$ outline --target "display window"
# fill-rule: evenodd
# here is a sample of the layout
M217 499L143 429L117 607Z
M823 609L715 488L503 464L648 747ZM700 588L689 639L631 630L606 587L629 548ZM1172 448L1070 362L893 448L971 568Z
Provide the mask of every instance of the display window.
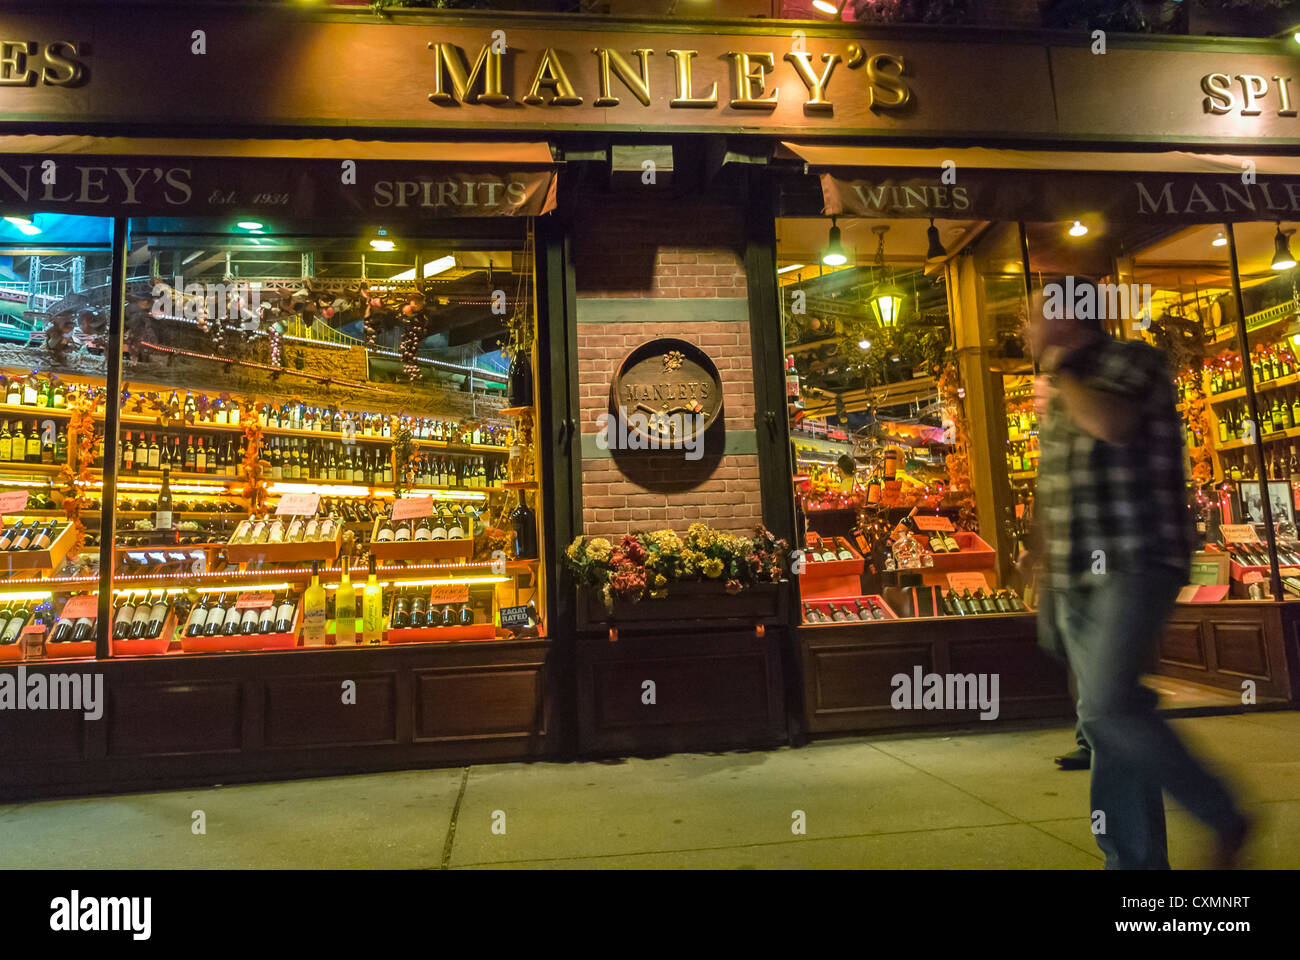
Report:
M794 462L798 536L804 551L800 585L803 624L1020 614L1028 610L1019 588L1000 575L995 539L984 532L999 527L999 514L977 502L971 472L971 413L958 358L962 351L963 320L977 348L981 329L994 330L1003 309L999 283L986 276L985 311L993 325L953 309L953 273L944 264L951 253L976 243L988 226L971 221L875 220L860 218L782 218L777 227L778 274L785 335L787 392Z
M1300 597L1300 544L1295 521L1300 452L1300 317L1289 223L1163 224L1089 221L996 222L819 218L783 218L778 225L778 273L784 327L797 520L805 561L800 583L803 625L1033 613L1036 584L1016 562L1030 542L1039 465L1039 428L1047 391L1023 337L1029 303L1089 315L1113 337L1148 342L1163 354L1184 420L1186 499L1197 529L1199 554L1183 603Z
M367 226L349 233L311 222L132 220L129 225L120 365L108 363L111 272L102 229L92 253L69 243L13 255L13 296L0 352L6 393L0 443L0 497L13 493L0 541L13 592L0 598L24 642L6 644L24 658L94 656L100 590L110 591L109 654L151 656L488 640L546 634L534 394L536 297L530 220L457 229L455 221L414 232Z

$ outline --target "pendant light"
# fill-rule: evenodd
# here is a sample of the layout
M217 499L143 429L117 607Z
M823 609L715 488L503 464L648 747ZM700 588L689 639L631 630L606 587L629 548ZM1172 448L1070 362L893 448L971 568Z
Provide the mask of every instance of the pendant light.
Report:
M1279 222L1274 240L1275 248L1271 264L1271 268L1276 271L1286 270L1296 266L1296 261L1289 248L1287 237L1282 231Z
M947 257L947 251L941 242L938 228L935 225L932 217L927 231L928 247L926 258L927 263L939 262Z
M822 13L833 16L838 20L841 16L846 0L840 0L839 4L826 0L812 0L812 7Z
M889 229L888 225L873 226L872 231L878 238L878 244L874 266L881 271L883 278L870 293L870 302L873 313L878 323L882 328L891 329L897 326L900 318L903 302L903 294L889 277L884 254L884 236Z
M837 224L837 216L832 216L832 225L829 232L827 245L822 256L822 263L831 266L839 266L848 262L841 243L841 231Z

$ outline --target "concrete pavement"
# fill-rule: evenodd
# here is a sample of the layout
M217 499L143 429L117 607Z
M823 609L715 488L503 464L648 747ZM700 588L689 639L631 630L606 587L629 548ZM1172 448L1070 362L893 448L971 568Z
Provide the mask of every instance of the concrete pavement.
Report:
M1087 818L1088 773L1058 771L1050 758L1073 747L1072 729L1065 724L992 733L924 734L820 741L798 749L673 756L605 762L506 764L0 805L0 868L480 868L1101 868ZM1245 863L1262 869L1300 866L1300 712L1261 712L1174 720L1175 728L1234 782L1258 824ZM1176 869L1201 865L1209 836L1169 801L1170 860ZM206 833L194 833L195 811L201 811Z

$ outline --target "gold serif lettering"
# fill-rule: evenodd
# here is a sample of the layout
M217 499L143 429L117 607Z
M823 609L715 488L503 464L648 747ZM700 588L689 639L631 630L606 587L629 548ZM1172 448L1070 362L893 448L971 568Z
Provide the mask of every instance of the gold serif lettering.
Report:
M557 53L553 48L546 48L541 55L528 92L522 99L525 104L539 105L547 102L540 92L541 88L546 88L552 92L550 103L554 105L580 105L583 99L578 95L564 70Z
M675 60L676 96L670 102L671 107L683 107L708 108L717 105L717 83L713 82L704 96L696 96L693 89L692 61L698 54L698 50L670 49L667 53Z
M766 88L766 73L773 69L774 62L772 53L734 52L727 52L732 62L732 73L734 96L729 103L733 109L769 109L777 106L779 89L774 87L770 96L763 96Z
M429 48L435 52L434 91L429 96L430 101L442 105L449 105L457 102L470 103L499 104L509 102L510 97L503 92L502 75L502 55L492 50L491 45L482 46L472 67L467 69L466 60L458 46L448 43L428 43ZM444 76L451 80L451 93L444 87ZM475 86L481 81L483 90L475 93Z
M611 88L611 66L614 73L643 106L650 106L648 59L654 51L644 48L632 50L640 59L640 69L639 73L633 69L630 63L616 50L598 47L591 50L598 56L598 71L599 95L593 102L594 106L602 107L617 106L620 102L620 98L613 95Z

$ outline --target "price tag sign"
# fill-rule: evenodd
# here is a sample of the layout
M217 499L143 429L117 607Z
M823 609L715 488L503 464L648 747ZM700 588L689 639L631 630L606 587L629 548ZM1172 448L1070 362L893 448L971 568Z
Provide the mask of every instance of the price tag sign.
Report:
M76 620L84 618L96 619L98 610L98 596L85 594L71 597L64 606L61 616L65 619Z
M1258 540L1258 536L1252 524L1222 524L1219 528L1224 543L1231 543L1254 542Z
M989 585L983 573L978 571L948 573L947 578L950 588L961 595L967 588L973 592L977 590L989 590Z
M20 513L26 510L29 495L27 490L15 490L0 493L0 514Z
M469 601L469 584L445 584L443 585L435 585L432 589L430 601L430 607L444 605L452 603L464 603Z
M947 517L936 515L918 515L913 515L913 519L918 529L922 530L945 531L953 531L955 528L951 520Z
M276 516L296 515L305 516L314 516L318 511L320 495L316 493L308 494L289 494L282 496L277 506Z
M396 500L392 508L392 519L397 520L431 516L433 512L433 500L431 496L423 496L419 497L409 497Z
M241 610L252 609L264 609L270 607L273 602L273 597L271 593L267 592L254 593L244 594L238 597L235 605L237 609Z
M1241 582L1246 585L1262 582L1264 578L1262 573L1259 571L1248 571L1243 576Z
M518 627L526 627L530 625L529 607L525 606L515 606L500 608L500 623L503 628Z

